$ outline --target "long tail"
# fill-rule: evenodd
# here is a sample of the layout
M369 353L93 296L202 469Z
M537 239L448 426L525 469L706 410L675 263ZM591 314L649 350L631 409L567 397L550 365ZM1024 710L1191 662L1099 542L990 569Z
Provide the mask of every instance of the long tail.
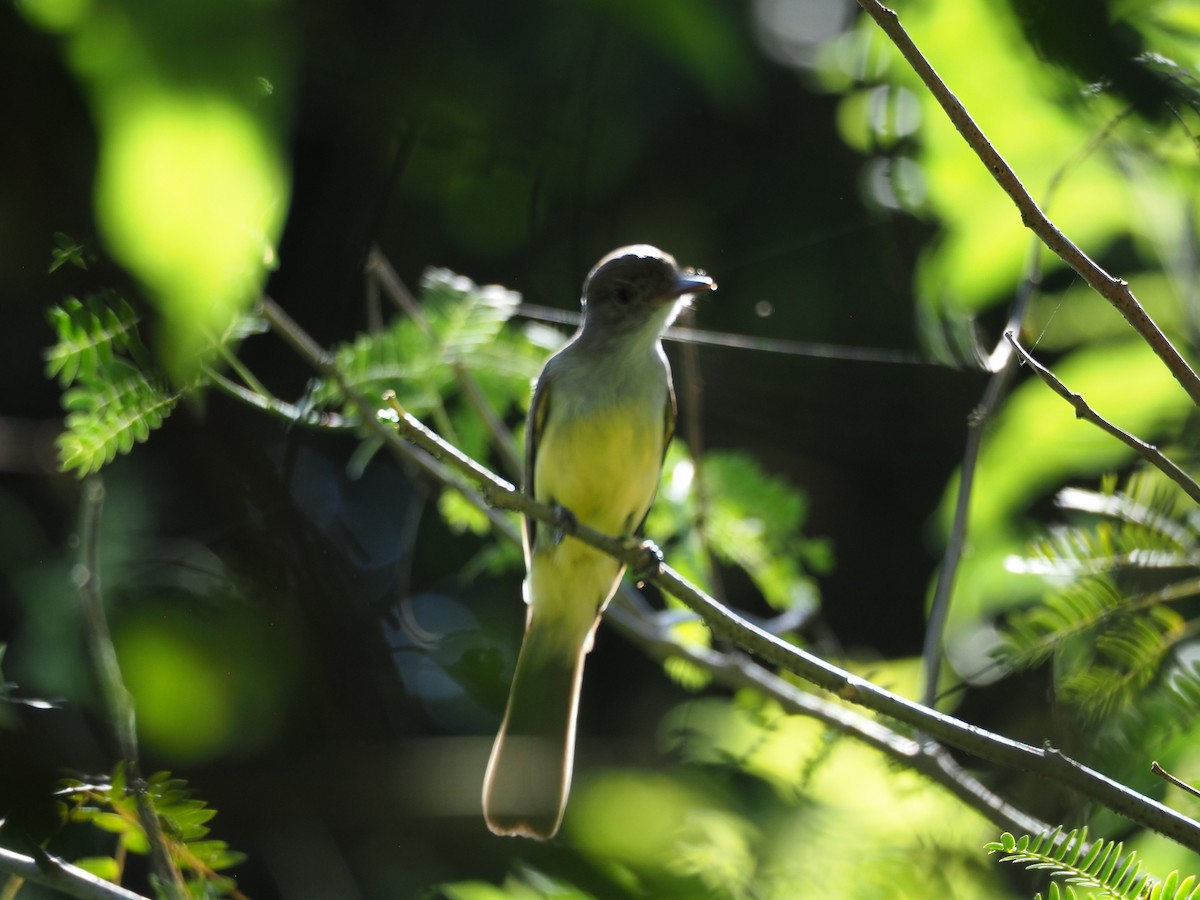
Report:
M541 839L553 837L561 823L571 782L578 702L584 659L592 641L590 632L576 640L564 639L561 622L547 622L531 616L518 658L505 716L496 738L486 772L483 789L484 815L489 829L499 835L520 835Z

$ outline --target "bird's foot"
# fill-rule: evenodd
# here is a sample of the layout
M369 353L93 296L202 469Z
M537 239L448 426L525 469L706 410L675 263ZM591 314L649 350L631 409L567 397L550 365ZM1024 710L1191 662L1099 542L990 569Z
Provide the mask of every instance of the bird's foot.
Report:
M661 574L664 561L663 553L657 545L651 540L640 540L636 538L628 538L630 549L636 550L640 555L639 561L630 567L631 575L639 589L647 582Z
M567 531L574 531L578 525L578 520L572 511L556 502L552 502L550 505L554 513L554 520L552 536L554 545L561 543Z

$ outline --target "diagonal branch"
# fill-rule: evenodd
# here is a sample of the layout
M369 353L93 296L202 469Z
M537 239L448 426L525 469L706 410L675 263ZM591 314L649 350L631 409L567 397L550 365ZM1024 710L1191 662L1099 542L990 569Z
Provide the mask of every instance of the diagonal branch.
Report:
M905 724L927 736L989 762L1023 771L1066 785L1131 820L1171 838L1195 852L1200 852L1200 824L1047 746L1040 749L988 731L888 691L831 664L754 625L704 593L664 563L645 579L677 598L702 617L714 634L738 644L764 661L796 675L850 703L861 705ZM477 486L488 505L514 511L554 526L638 570L647 568L647 549L637 543L604 535L527 496L442 440L412 416L397 409L394 425L403 439L417 445L425 458L433 458ZM329 356L273 300L262 298L263 316L315 369L346 386ZM398 439L390 424L376 416L377 406L356 392L347 391L348 398L359 407L364 425L389 442Z
M898 49L941 106L950 120L996 181L1016 205L1024 225L1036 234L1045 245L1080 275L1084 281L1116 308L1159 357L1196 404L1200 407L1200 379L1141 305L1126 282L1111 275L1061 232L1036 203L1013 170L990 142L962 104L928 62L901 24L895 12L875 0L858 0L859 4L876 22Z
M933 738L983 759L1063 783L1138 823L1170 837L1193 850L1200 852L1200 823L1134 791L1048 746L1040 749L985 730L892 693L808 653L759 628L711 598L664 563L650 581L682 601L701 616L714 633L741 646L763 660L795 674L849 702L862 705L908 725ZM628 542L598 533L529 498L456 451L408 414L401 414L396 423L403 437L473 480L486 478L480 486L489 503L519 512L554 526L634 567L646 565L645 550Z
M83 900L148 900L144 896L107 881L87 871L43 852L36 858L0 848L0 871L10 873L14 878L50 888L65 895Z
M605 612L605 621L636 641L645 651L658 658L680 658L704 669L716 682L732 688L750 688L774 700L790 713L809 717L876 750L940 785L1002 829L1022 833L1037 834L1052 830L1050 826L1009 803L961 767L944 746L928 741L920 741L900 733L882 722L841 704L806 691L759 665L741 651L722 652L708 647L683 644L667 636L651 617L628 602L616 602ZM619 596L619 600L626 601L629 594L640 597L631 588Z
M1065 399L1075 410L1076 417L1090 422L1128 446L1177 484L1196 502L1200 504L1200 486L1176 464L1167 457L1156 447L1128 433L1096 413L1081 395L1073 392L1047 368L1032 357L1009 330L1005 335L1023 362L1031 367L1036 374L1057 394Z

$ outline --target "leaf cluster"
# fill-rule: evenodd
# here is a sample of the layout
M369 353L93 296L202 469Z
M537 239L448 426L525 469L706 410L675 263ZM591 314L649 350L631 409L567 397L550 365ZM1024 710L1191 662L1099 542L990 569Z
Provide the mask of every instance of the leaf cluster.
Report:
M520 294L495 285L481 285L445 269L430 268L422 276L418 298L378 330L359 334L353 341L334 347L332 353L338 377L315 379L305 401L308 406L339 409L348 419L354 419L358 410L347 402L347 390L368 398L379 398L391 390L401 406L418 417L427 418L441 435L475 459L487 459L495 436L487 418L503 422L516 409L524 410L529 398L529 384L561 337L544 329L519 330L507 327L520 302ZM455 531L485 534L491 526L484 514L453 492L443 492L437 501L444 521ZM512 553L487 551L466 567L472 572L510 567L517 558ZM381 442L368 435L355 463L362 465L379 449Z
M682 576L712 591L718 575L716 565L745 573L768 605L780 614L771 629L784 632L807 620L819 604L819 592L813 576L831 570L834 556L827 540L805 536L803 529L807 516L807 498L802 490L782 479L767 474L751 456L733 451L714 451L694 460L680 440L676 440L668 450L656 501L648 516L645 532L663 547ZM688 644L706 646L711 638L705 626L689 613L681 615L670 624L673 638ZM707 685L707 675L680 658L666 661L667 673L680 684L695 691Z
M1020 570L1044 575L1053 586L1040 603L1010 616L1004 626L1000 658L1013 668L1028 668L1052 660L1059 695L1094 718L1146 710L1150 694L1167 692L1175 708L1195 695L1196 673L1182 663L1184 649L1194 642L1194 599L1200 596L1200 533L1190 504L1178 489L1156 473L1145 471L1133 474L1121 491L1111 481L1099 491L1067 490L1059 494L1059 505L1080 517L1075 524L1059 526L1034 545L1028 557L1016 564Z
M472 456L486 451L488 436L470 411L459 371L468 372L490 408L503 416L514 406L528 402L528 388L547 352L506 326L519 304L521 295L495 285L480 286L447 270L432 268L423 273L417 304L409 314L397 314L380 330L360 334L355 340L334 347L333 358L340 377L315 380L307 400L321 409L346 405L345 386L368 398L379 398L388 390L394 391L400 404L417 417L430 416L444 436Z
M1126 854L1122 842L1099 841L1089 844L1087 828L1073 830L1064 836L1060 827L1051 832L1044 832L1033 838L1027 835L1017 838L1006 831L999 841L986 844L985 849L990 853L1003 853L999 861L1020 864L1032 870L1047 871L1056 881L1051 882L1048 896L1053 899L1081 897L1078 887L1089 897L1119 900L1193 900L1200 895L1200 885L1193 874L1181 879L1175 870L1161 881L1145 871L1134 850Z
M786 611L812 607L817 601L817 591L811 575L828 572L834 563L829 542L802 534L807 514L807 498L802 490L782 479L767 474L756 461L746 454L730 451L711 452L694 461L677 441L668 454L658 496L647 522L647 533L670 547L673 566L703 584L711 583L703 556L708 552L719 562L741 569L748 575L772 609Z
M157 817L171 858L182 873L190 895L197 898L240 897L234 879L221 873L245 860L244 854L230 849L224 841L209 838L208 824L217 813L201 799L195 799L184 780L172 777L169 772L159 772L149 777L140 789ZM86 824L114 836L115 846L112 855L87 857L75 861L75 865L114 883L120 883L128 853L147 855L151 848L138 811L138 800L123 763L119 763L108 779L87 782L77 779L65 779L58 793L61 813L66 821Z
M128 302L112 292L102 292L80 300L71 296L49 311L48 318L58 340L45 353L47 377L56 378L63 389L62 402L66 427L56 440L61 468L81 476L98 470L118 454L125 454L159 428L178 402L179 394L169 390L164 379L157 374L138 332L138 316Z

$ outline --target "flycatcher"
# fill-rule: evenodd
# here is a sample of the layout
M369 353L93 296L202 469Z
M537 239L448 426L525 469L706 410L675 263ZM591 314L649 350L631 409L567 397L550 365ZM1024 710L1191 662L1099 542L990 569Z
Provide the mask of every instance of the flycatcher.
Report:
M565 508L581 523L605 534L628 537L639 531L655 495L665 452L674 430L675 400L669 366L661 345L661 335L692 295L717 287L707 275L679 268L673 257L648 244L617 249L599 261L583 282L583 322L569 343L548 361L536 383L526 431L525 490L540 502ZM484 780L483 805L487 825L494 833L546 839L556 834L564 812L571 779L578 703L583 666L602 612L620 583L625 565L554 528L527 518L523 523L527 620L504 719L494 744Z

